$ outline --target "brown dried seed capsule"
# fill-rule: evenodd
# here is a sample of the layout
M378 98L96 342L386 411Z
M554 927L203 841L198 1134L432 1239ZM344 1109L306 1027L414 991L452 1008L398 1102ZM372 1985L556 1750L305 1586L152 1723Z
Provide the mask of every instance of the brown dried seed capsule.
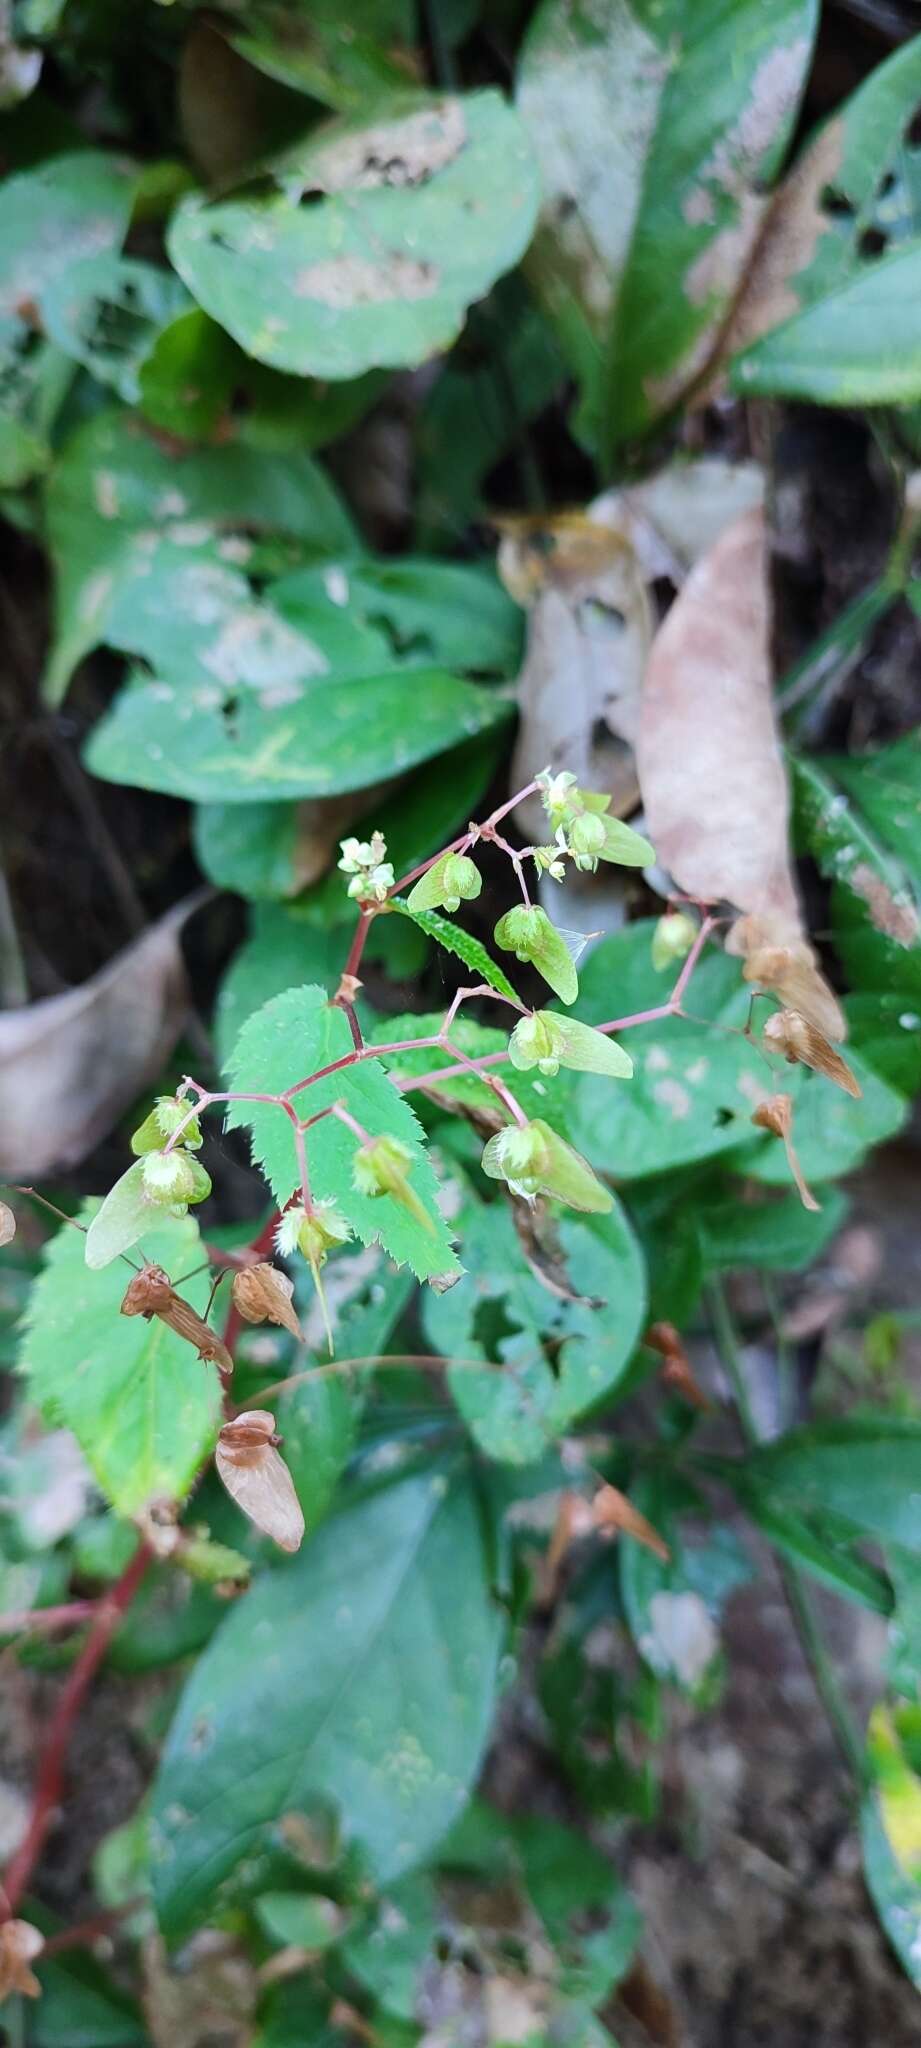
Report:
M235 1274L232 1283L232 1299L239 1313L247 1322L256 1324L268 1321L288 1329L296 1339L302 1340L303 1333L292 1304L293 1284L289 1277L267 1261L241 1269Z
M788 1164L802 1204L808 1211L817 1212L821 1206L812 1194L805 1181L792 1138L793 1116L793 1102L790 1094L778 1093L767 1099L753 1113L751 1120L754 1124L766 1129L781 1138L785 1148Z
M45 1938L34 1925L24 1920L12 1918L0 1925L0 2004L13 1993L30 1998L40 1997L41 1985L29 1966L45 1947Z
M822 1031L794 1009L784 1008L770 1016L764 1025L764 1039L771 1047L781 1052L790 1064L802 1064L823 1075L854 1098L861 1098L862 1090L853 1072Z
M670 1558L669 1547L653 1525L636 1509L625 1495L613 1486L606 1484L599 1489L591 1503L592 1519L596 1528L605 1532L625 1532L664 1561Z
M303 1538L305 1523L291 1477L275 1446L281 1441L275 1431L274 1416L267 1410L244 1411L221 1429L215 1453L216 1468L225 1488L251 1522L287 1552L297 1551Z
M233 1372L233 1360L225 1344L190 1304L173 1289L169 1276L162 1268L148 1265L139 1272L128 1286L121 1305L121 1313L128 1316L141 1315L148 1319L156 1315L181 1338L192 1345L202 1360L215 1363L223 1380L228 1382Z

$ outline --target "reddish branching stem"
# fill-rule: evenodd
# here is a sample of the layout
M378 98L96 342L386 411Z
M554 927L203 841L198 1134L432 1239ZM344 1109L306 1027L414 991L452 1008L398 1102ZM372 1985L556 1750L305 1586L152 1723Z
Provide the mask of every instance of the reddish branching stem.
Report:
M105 1655L114 1632L130 1604L153 1557L149 1546L142 1541L120 1578L96 1606L91 1628L60 1691L40 1753L27 1832L10 1864L4 1882L6 1917L13 1916L32 1876L61 1797L66 1758L76 1718L85 1695Z

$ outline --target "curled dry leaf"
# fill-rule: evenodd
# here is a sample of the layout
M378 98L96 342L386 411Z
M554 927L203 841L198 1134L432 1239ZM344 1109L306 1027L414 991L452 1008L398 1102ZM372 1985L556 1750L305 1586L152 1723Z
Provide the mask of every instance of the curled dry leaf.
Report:
M286 1328L300 1342L304 1336L292 1304L293 1283L288 1276L266 1261L243 1269L235 1274L232 1285L233 1304L245 1321L252 1323L271 1322Z
M560 1569L573 1543L591 1533L595 1527L591 1504L582 1495L568 1491L561 1494L547 1550L544 1557L541 1579L541 1592L544 1603L549 1604L554 1600L559 1585Z
M222 1427L215 1453L216 1469L227 1491L250 1521L288 1553L298 1550L305 1530L304 1519L289 1471L278 1453L274 1417L268 1410L245 1411Z
M615 1487L605 1483L592 1499L591 1508L593 1526L602 1533L627 1533L665 1562L671 1557L668 1546L653 1526L631 1503L627 1497Z
M181 1031L188 1007L188 991L179 942L181 928L203 899L201 893L178 906L82 987L0 1016L0 1173L17 1178L37 1178L80 1161L114 1125L121 1113L160 1073Z
M512 1194L511 1201L512 1218L521 1250L536 1279L555 1298L597 1310L606 1305L600 1298L578 1294L573 1288L566 1267L558 1226L545 1199L538 1196L532 1203Z
M638 733L638 765L648 828L659 858L688 896L703 902L729 901L740 911L774 917L798 935L800 920L788 845L788 790L771 698L764 523L761 512L753 508L734 521L692 572L654 639L643 686Z
M6 1203L0 1202L0 1248L10 1243L16 1234L16 1220L13 1211Z
M764 1027L764 1038L770 1048L780 1051L790 1064L803 1064L826 1077L852 1097L861 1098L862 1089L851 1069L822 1032L812 1023L793 1009L782 1009L769 1017Z
M832 1038L845 1036L845 1020L804 935L789 842L789 796L771 689L764 515L755 507L734 520L692 572L654 640L643 684L636 755L648 829L660 860L687 895L701 902L730 902L741 914L728 938L728 949L745 958L744 976L771 989Z
M610 489L592 502L588 515L631 541L642 573L647 582L664 577L679 588L694 564L713 547L723 530L742 513L763 505L765 494L764 471L753 461L732 462L715 455L692 460L674 460L654 474L624 489Z
M711 1405L697 1383L679 1333L673 1324L661 1321L651 1325L645 1333L644 1340L647 1346L659 1352L663 1360L662 1378L667 1387L681 1396L692 1406L703 1412L708 1411Z
M784 1145L792 1177L804 1208L813 1212L818 1212L821 1206L814 1197L806 1184L792 1138L793 1120L793 1102L789 1094L777 1093L761 1103L752 1116L752 1122L780 1137Z
M44 1937L35 1926L24 1920L12 1918L0 1925L0 2005L8 1997L14 1994L34 1999L40 1996L41 1987L30 1966L45 1946Z
M169 1275L161 1268L146 1264L129 1284L121 1305L121 1314L128 1316L140 1315L149 1321L153 1315L166 1324L180 1337L192 1345L202 1360L215 1363L225 1383L233 1376L233 1361L227 1346L196 1311L172 1286Z
M638 796L632 752L642 674L651 638L651 614L644 581L629 537L579 511L549 519L530 519L504 523L498 569L509 594L529 612L526 656L517 687L521 720L511 772L512 787L524 786L546 767L575 774L579 786L610 793L615 816L634 809ZM516 821L536 844L547 839L547 821L540 799L533 796L517 807Z

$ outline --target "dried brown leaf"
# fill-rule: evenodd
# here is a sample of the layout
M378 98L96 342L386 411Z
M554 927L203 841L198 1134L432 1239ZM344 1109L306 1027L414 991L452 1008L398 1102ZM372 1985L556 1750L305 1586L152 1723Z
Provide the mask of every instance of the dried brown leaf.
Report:
M545 1605L553 1602L558 1588L561 1566L574 1542L591 1533L595 1526L591 1505L584 1497L573 1492L564 1492L559 1499L559 1503L548 1547L543 1562L541 1593Z
M713 547L724 529L744 512L763 505L765 493L764 471L754 461L732 462L714 455L692 460L677 460L627 488L610 490L592 502L590 516L622 534L633 545L642 574L648 582L664 577L680 588L692 566Z
M86 984L69 992L0 1016L0 1173L11 1178L36 1178L79 1162L113 1126L121 1114L158 1076L181 1031L188 1007L188 987L179 942L180 929L204 898L199 894L176 907Z
M276 1447L279 1441L272 1414L266 1410L245 1411L222 1428L215 1453L216 1468L225 1488L251 1522L287 1552L297 1551L303 1538L305 1525L291 1476Z
M0 2004L14 1993L32 1999L40 1997L41 1987L30 1966L45 1946L44 1937L34 1925L22 1919L11 1918L0 1925Z
M653 642L642 691L637 752L647 829L660 860L688 896L707 902L729 901L740 910L779 920L786 932L799 936L801 925L788 842L788 789L771 696L765 537L763 515L753 508L734 521L690 574Z
M7 1204L0 1202L0 1248L10 1243L16 1234L16 1220L13 1211Z
M601 1487L591 1503L592 1517L596 1529L603 1532L628 1534L664 1561L668 1561L670 1554L669 1547L655 1528L631 1503L627 1497L615 1487L606 1484Z
M248 1323L261 1323L267 1321L286 1328L300 1342L304 1336L292 1304L293 1284L288 1276L266 1261L243 1269L235 1274L232 1285L232 1299L239 1313Z
M225 1383L233 1376L233 1360L224 1342L200 1315L172 1286L169 1275L161 1268L146 1264L129 1284L121 1305L121 1313L126 1316L142 1315L148 1321L155 1316L173 1330L178 1336L192 1345L202 1360L215 1363Z
M521 721L511 773L513 786L523 786L544 768L574 773L580 786L610 793L619 815L633 804L635 785L631 749L635 730L643 669L651 637L651 614L644 581L629 537L582 512L506 524L497 562L507 590L529 613L526 658L517 684ZM547 838L547 820L539 799L531 797L515 811L518 824L538 844Z
M541 1197L529 1202L513 1195L511 1199L512 1216L520 1247L527 1262L538 1281L555 1298L596 1310L606 1305L600 1298L581 1295L574 1291L566 1267L558 1227L546 1200Z
M786 1008L773 1014L764 1025L764 1039L771 1048L780 1051L790 1064L803 1064L826 1077L852 1097L861 1098L862 1090L853 1072L822 1032L795 1010Z
M754 1111L751 1121L781 1138L785 1148L788 1164L801 1201L805 1209L816 1213L821 1206L811 1193L805 1181L793 1141L793 1102L789 1094L779 1093L768 1098Z

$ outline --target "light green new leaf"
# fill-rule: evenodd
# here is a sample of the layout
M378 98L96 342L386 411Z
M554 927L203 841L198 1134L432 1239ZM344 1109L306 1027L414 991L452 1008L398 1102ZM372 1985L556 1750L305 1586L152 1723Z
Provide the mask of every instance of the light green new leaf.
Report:
M559 1251L571 1291L586 1298L572 1302L553 1295L539 1282L524 1256L506 1203L482 1204L469 1195L458 1221L465 1275L447 1294L425 1296L422 1315L429 1344L448 1358L483 1359L483 1371L459 1365L448 1374L453 1400L479 1444L489 1457L517 1466L533 1462L582 1415L616 1392L639 1338L646 1314L645 1264L625 1214L616 1202L606 1216L559 1217Z
M354 548L356 539L346 511L321 469L299 452L274 459L237 444L191 451L180 459L164 450L129 411L99 414L74 433L53 469L45 508L55 575L55 640L44 683L53 702L63 695L75 664L101 640L169 668L171 655L189 667L190 644L207 647L234 607L251 598L243 569L267 571L260 552L260 535L284 535L286 547L277 545L279 570L307 553L322 555ZM257 629L249 615L240 633L249 652Z
M377 100L374 115L332 121L274 163L277 194L216 202L190 196L178 208L168 237L171 260L199 303L253 356L281 370L337 380L374 368L417 364L454 342L468 305L517 262L531 237L537 205L537 173L524 128L497 92L434 99L406 92Z
M520 75L519 104L540 161L545 191L532 264L535 281L585 393L587 431L607 456L675 407L708 360L756 239L766 204L763 194L777 173L807 74L818 11L815 0L734 0L665 0L654 8L639 0L592 0L575 10L566 0L545 0L527 32Z
M194 1670L168 1739L154 1792L152 1834L155 1899L166 1938L181 1939L201 1921L243 1857L252 1868L282 1816L334 1801L347 1839L363 1851L374 1879L385 1884L424 1859L458 1815L479 1765L491 1718L501 1637L501 1618L490 1597L479 1507L464 1468L420 1472L354 1503L325 1524L290 1565L266 1575L222 1626Z
M131 1273L120 1261L96 1272L86 1267L82 1234L65 1226L49 1244L45 1267L31 1296L19 1363L31 1397L47 1420L72 1430L104 1494L121 1515L135 1515L153 1498L182 1498L216 1438L222 1416L218 1373L158 1318L122 1317L119 1310ZM190 1304L203 1314L208 1298L208 1278L203 1271L186 1283L182 1277L201 1265L201 1240L194 1220L162 1218L157 1229L144 1234L144 1252L153 1263L163 1265ZM85 1206L80 1219L89 1225L99 1206L95 1201Z
M376 1060L364 1059L327 1077L295 1096L295 1105L305 1119L339 1100L371 1136L390 1135L409 1147L413 1157L409 1180L432 1221L429 1231L389 1195L376 1197L360 1194L353 1185L353 1160L359 1141L335 1116L324 1117L307 1135L311 1187L315 1197L332 1197L364 1244L380 1242L398 1263L409 1264L419 1279L458 1268L437 1203L437 1182L425 1153L419 1121ZM343 1010L332 1007L326 991L319 987L294 987L270 1001L244 1025L228 1064L232 1087L278 1094L353 1051L351 1035ZM228 1128L249 1127L253 1154L264 1171L279 1207L287 1203L298 1183L291 1122L279 1106L239 1102L229 1106Z

